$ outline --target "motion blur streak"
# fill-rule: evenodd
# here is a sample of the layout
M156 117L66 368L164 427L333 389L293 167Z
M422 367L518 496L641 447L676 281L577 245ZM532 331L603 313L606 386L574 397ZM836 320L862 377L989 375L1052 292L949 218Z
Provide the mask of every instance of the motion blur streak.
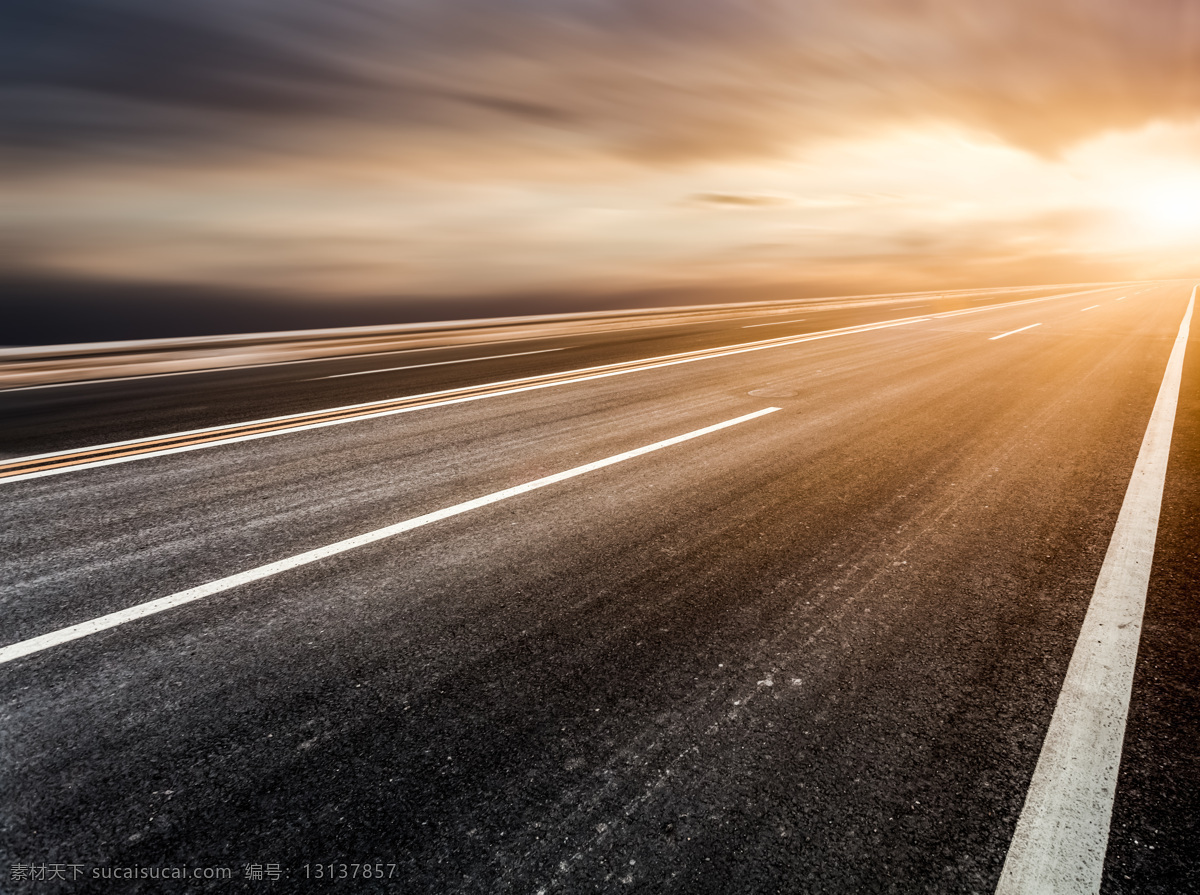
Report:
M441 301L441 320L491 301L490 313L639 301L638 289L794 289L806 295L1007 283L1100 281L1187 276L1200 229L1200 6L1181 2L925 0L921 3L705 0L519 0L365 0L341 5L309 0L177 0L15 0L0 36L4 219L14 235L0 298L17 307L30 332L71 325L66 306L105 326L92 301L142 294L231 308L256 295L266 313L342 324L395 320L397 303ZM188 325L213 332L222 321L204 318Z

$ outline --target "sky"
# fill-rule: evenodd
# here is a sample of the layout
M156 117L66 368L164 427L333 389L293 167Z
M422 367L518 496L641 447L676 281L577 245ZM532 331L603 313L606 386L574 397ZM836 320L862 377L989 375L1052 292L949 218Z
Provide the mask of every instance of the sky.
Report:
M794 287L809 294L1180 277L1200 273L1200 0L483 0L8 0L0 17L0 220L4 277L26 283L69 281L78 285L151 284L269 292L299 302L530 294L571 296L651 289Z

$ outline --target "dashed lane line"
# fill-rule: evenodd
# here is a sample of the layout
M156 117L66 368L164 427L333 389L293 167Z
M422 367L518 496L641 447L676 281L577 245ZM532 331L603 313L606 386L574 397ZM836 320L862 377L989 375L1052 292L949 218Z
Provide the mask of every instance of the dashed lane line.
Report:
M256 581L323 560L396 535L629 460L756 419L781 409L777 407L769 407L751 413L499 491L273 562L153 600L0 648L0 665L40 651L180 606Z
M934 319L941 319L973 314L998 309L1003 309L1060 299L1069 298L1105 291L1112 291L1114 287L1101 287L1068 293L1053 295L998 304L989 305L984 307L938 313L931 315Z
M446 390L225 425L8 459L0 461L0 484L9 483L211 447L437 407L670 366L927 321L931 316L917 316L681 353ZM1104 291L1106 287L991 305L986 307L933 316L937 318L1001 309Z
M997 340L1018 333L1028 330L1041 325L1040 323L1035 323L1027 326L997 335L989 338L989 340Z
M928 317L916 317L730 345L626 362L622 362L370 402L151 437L0 461L0 484L23 481L36 478L286 434L381 417L606 378L667 367L924 322Z
M306 381L315 381L350 377L431 367L460 364L554 352L565 350L564 348L550 348L530 351L488 356L466 358L395 367L352 372L313 378Z

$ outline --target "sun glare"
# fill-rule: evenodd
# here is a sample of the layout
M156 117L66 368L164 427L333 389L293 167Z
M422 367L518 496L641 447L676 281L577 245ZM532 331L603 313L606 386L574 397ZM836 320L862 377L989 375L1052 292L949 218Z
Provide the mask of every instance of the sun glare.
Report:
M1157 183L1137 191L1132 197L1133 209L1142 224L1166 235L1171 234L1183 235L1200 230L1200 181L1172 181Z

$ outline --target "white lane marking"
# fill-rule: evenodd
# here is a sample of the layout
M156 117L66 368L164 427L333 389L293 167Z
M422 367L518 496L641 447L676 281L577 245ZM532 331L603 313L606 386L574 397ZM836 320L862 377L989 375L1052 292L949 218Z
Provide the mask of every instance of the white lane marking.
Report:
M852 335L928 321L928 316L771 339L720 348L666 355L637 362L625 362L564 371L556 375L564 377L545 381L546 376L535 376L484 384L476 388L497 388L501 390L460 396L461 388L404 396L404 400L426 400L426 403L382 410L371 410L381 405L390 405L401 399L393 398L323 409L309 413L332 413L359 409L361 413L333 420L297 425L265 432L216 439L206 442L87 462L58 469L41 470L0 479L0 485L60 474L275 436L481 400L680 365L848 335ZM86 451L105 450L137 444L151 438L179 438L216 432L236 426L260 425L294 419L299 415L293 414L98 445L8 459L4 463L21 463L54 458Z
M95 379L0 388L0 393L94 385L112 382L122 382L135 380L211 373L307 363L324 362L403 353L441 350L468 347L460 344L455 345L431 346L347 355L341 355L190 370L142 374L130 376ZM1094 289L1082 292L993 305L983 308L938 315L943 317L961 313L971 313L977 310L992 310L1032 301L1040 301L1094 292L1104 290ZM518 342L544 340L561 336L538 335L495 340L487 344L508 344ZM693 324L677 321L633 327L639 329L697 325L708 321L700 320ZM587 335L626 331L627 327L598 329L572 335ZM990 300L986 298L973 301Z
M190 370L142 374L129 376L82 380L6 388L0 388L0 393L78 386L99 385L108 383L209 373L216 374L224 372L323 362L333 362L360 358L467 348L472 346L458 344L454 345L431 346L354 354L326 356L293 360L237 365ZM525 341L552 338L544 336L499 340L505 342Z
M1145 602L1153 558L1160 508L1187 341L1196 293L1194 288L1173 348L1108 549L1080 633L996 890L997 895L1049 895L1099 893Z
M97 385L108 383L177 376L207 374L308 363L329 362L377 356L468 348L473 346L461 343L449 345L420 347L358 354L336 355L302 359L168 372L43 384L5 388L0 388L0 393L17 392L50 388ZM631 326L605 329L597 329L563 335L542 335L491 340L485 344L494 345L533 341L542 341L627 331ZM675 322L660 324L650 324L634 327L639 330L643 329L697 325L707 321L698 321L694 324Z
M1115 299L1115 301L1119 301L1124 300L1126 296L1122 296L1122 297Z
M377 373L390 372L482 361L554 352L565 350L563 347L480 357L475 357L381 369L377 369L317 377L303 381L318 381L328 379L367 375Z
M941 313L932 315L936 319L940 319L983 312L992 310L1003 309L1053 300L1069 298L1110 290L1114 287L1102 287L1080 291L989 305L984 307L967 309Z
M77 464L58 469L42 470L0 479L0 485L60 474L241 442L455 404L654 369L789 345L905 325L958 314L992 310L1104 291L1105 287L1095 289L993 305L983 308L946 314L905 318L880 323L845 327L797 336L791 336L700 351L686 352L646 359L640 367L628 362L565 371L558 375L573 376L604 370L611 371L464 397L436 400L437 396L454 394L462 389L453 389L402 397L411 400L429 399L429 403L402 408L371 412L366 408L395 403L395 398L342 406L307 413L260 419L97 445L4 459L6 463L28 462L90 451L117 448L144 442L150 438L176 438L211 433L237 425L244 426L280 422L311 414L363 409L362 413L336 420L281 428L273 431L214 440L196 444ZM545 377L527 377L481 385L480 388L513 385Z
M1099 305L1095 305L1085 308L1081 309L1081 311L1087 311L1099 307Z
M281 361L137 375L42 384L7 388L0 388L0 393L78 386L85 386L145 379L201 374L320 362L328 362L384 355L469 348L470 344L459 344L431 346L358 354L336 355L287 361ZM656 328L696 326L711 322L725 322L721 320L713 321L701 319L693 321L675 321L667 323L612 327L604 329L592 329L564 335L559 334L541 335L490 340L485 344L492 345L570 338Z
M1013 334L1025 331L1041 325L1040 323L1036 323L991 337L989 340L997 340Z
M769 407L751 413L499 491L258 567L42 635L0 648L0 664L104 630L303 566L424 526L684 442L776 412L779 407Z
M995 309L996 305L989 305L981 308L964 309L948 312L938 313L931 315L934 319L942 319L965 315L982 312Z
M745 325L741 328L752 328L768 326L783 325L793 323L803 322L808 318L799 318L799 319L783 321L776 321L765 323Z

